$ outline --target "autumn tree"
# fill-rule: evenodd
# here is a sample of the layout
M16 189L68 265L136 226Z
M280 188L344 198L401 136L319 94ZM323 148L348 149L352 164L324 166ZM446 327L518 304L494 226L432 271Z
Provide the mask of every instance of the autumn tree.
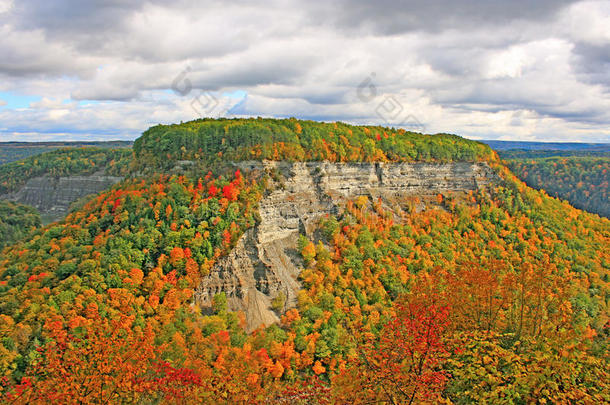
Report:
M171 398L180 398L202 383L200 376L191 370L173 367L162 359L161 355L163 348L154 344L154 335L151 328L137 331L133 327L133 317L123 316L112 321L106 321L96 314L88 319L82 318L73 320L69 325L65 325L60 318L46 321L45 328L48 332L51 340L39 349L40 358L30 369L27 376L22 378L21 383L6 392L4 399L9 403L22 404L72 403L133 403Z
M337 401L363 404L385 402L393 404L404 404L438 399L448 377L439 367L447 356L444 340L444 334L447 324L448 308L434 304L424 305L418 302L401 301L395 304L396 316L385 324L379 333L378 338L362 330L355 335L363 340L345 368L333 379L333 393Z

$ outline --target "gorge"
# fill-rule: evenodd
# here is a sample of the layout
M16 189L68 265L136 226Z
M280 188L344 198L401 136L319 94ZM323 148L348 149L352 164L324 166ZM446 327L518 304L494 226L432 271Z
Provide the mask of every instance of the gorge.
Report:
M260 224L245 232L229 255L220 259L208 275L202 279L194 295L195 303L209 312L215 295L224 291L229 310L244 312L248 331L254 330L262 325L266 326L279 321L278 313L296 306L297 294L301 287L297 279L302 262L297 249L298 237L302 234L312 240L319 240L319 236L315 234L319 220L329 214L336 214L344 202L364 195L374 200L381 198L384 203L390 206L398 202L404 203L406 197L432 197L438 194L471 191L488 185L496 176L487 163L454 162L450 163L355 163L246 161L235 164L241 170L252 170L269 173L274 180L273 190L259 202ZM272 309L272 301L279 296L283 302L279 311ZM419 203L418 210L426 209L425 204Z
M62 219L67 214L72 203L82 198L105 190L122 180L122 177L105 175L103 170L90 175L76 175L57 177L45 175L29 179L23 187L11 193L0 196L0 198L35 207L40 212L43 223L49 223Z

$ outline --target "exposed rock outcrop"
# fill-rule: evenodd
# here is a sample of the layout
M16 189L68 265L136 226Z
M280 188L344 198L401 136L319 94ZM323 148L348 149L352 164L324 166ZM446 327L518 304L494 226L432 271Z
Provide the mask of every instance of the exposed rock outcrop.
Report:
M98 193L108 188L122 180L121 177L106 176L102 171L91 175L62 177L57 178L48 176L36 177L28 180L26 184L19 190L10 194L0 196L1 198L32 206L38 209L44 222L52 222L63 218L68 212L70 205L74 202L88 195Z
M336 213L343 202L354 197L365 195L390 201L404 196L429 195L451 191L466 191L476 189L489 183L496 176L486 163L471 163L461 162L441 164L421 163L352 163L308 162L304 163L274 162L242 162L236 165L243 170L275 170L280 172L285 180L260 202L259 209L261 219L259 224L245 233L231 253L218 261L208 276L204 277L194 295L194 301L205 310L210 308L213 296L224 291L227 297L229 309L245 312L248 331L263 325L269 325L279 320L278 314L271 308L271 301L282 293L285 298L284 308L279 311L295 306L300 285L297 279L302 263L296 248L299 234L305 234L312 239L318 220L328 213Z

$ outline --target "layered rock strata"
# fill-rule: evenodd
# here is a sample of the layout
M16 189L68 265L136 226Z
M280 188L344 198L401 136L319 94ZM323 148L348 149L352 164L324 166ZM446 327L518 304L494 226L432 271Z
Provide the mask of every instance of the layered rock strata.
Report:
M245 313L248 331L279 321L278 312L282 312L295 305L299 288L298 275L303 264L296 248L299 234L306 234L311 240L319 219L328 214L335 214L346 200L363 195L388 201L399 201L402 197L431 195L447 192L474 190L490 183L496 176L486 163L473 163L461 162L437 164L427 163L346 163L312 162L291 163L287 162L243 162L236 164L240 169L266 171L279 173L283 179L270 194L262 199L259 206L260 224L244 233L231 253L217 262L208 276L204 277L194 295L194 302L205 311L210 310L213 297L222 291L227 295L229 309ZM283 307L272 309L272 300L281 296L285 298Z
M69 208L72 203L88 195L98 193L108 188L122 180L122 177L105 176L102 171L94 174L85 176L53 177L45 176L29 179L25 185L17 191L0 197L23 204L32 206L38 209L45 222L50 222L61 219L68 213Z

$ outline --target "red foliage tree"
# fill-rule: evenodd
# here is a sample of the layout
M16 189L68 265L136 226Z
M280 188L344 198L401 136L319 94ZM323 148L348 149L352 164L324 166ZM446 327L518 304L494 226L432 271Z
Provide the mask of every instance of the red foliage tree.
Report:
M363 336L364 343L356 347L357 355L350 361L349 366L333 379L335 400L342 403L373 403L384 402L394 404L412 403L421 401L434 402L440 398L440 394L448 378L440 368L443 361L449 354L445 348L443 335L447 325L448 308L434 304L425 305L417 302L395 304L396 316L384 325L377 338L368 333L356 332L357 336Z
M223 187L223 196L229 200L229 201L233 201L237 200L237 197L239 193L239 190L235 188L234 184L232 183L231 183Z
M191 370L175 368L160 358L163 347L154 345L154 335L151 328L138 332L133 329L133 317L122 316L114 321L103 319L94 311L90 319L80 318L72 319L67 326L59 319L47 321L45 328L49 333L51 341L38 349L41 358L29 371L28 376L23 378L20 383L7 392L3 400L9 403L22 404L72 403L123 403L153 402L169 398L181 398L201 384L201 377Z

